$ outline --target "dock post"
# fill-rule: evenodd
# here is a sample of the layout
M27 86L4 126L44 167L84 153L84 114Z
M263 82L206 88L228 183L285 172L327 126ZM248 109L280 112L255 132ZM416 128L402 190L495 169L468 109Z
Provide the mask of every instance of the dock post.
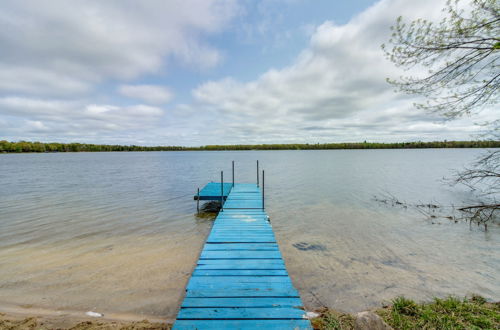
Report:
M221 171L221 212L223 212L224 198L224 190L223 175L223 171Z
M200 189L198 186L197 193L197 212L199 215L199 205L200 193Z
M264 211L265 207L265 203L264 205L265 201L265 173L263 169L262 172L262 208Z
M257 173L256 171L257 175L257 187L259 187L259 162L257 159Z
M232 162L232 187L234 187L235 179L235 175L234 171L235 173L234 159Z

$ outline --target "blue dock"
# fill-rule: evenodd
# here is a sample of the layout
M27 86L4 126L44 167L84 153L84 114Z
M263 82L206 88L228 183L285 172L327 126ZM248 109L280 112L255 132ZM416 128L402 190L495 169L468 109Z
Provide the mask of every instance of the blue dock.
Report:
M306 319L301 300L289 277L265 209L261 191L257 184L231 184L228 188L224 204L215 221L186 289L186 295L176 319L173 329L312 329L310 322ZM199 194L199 200L221 200L221 192L226 193L226 184L221 190L221 183L209 183Z
M194 196L194 200L215 200L220 201L221 197L221 192L224 199L226 199L230 192L232 187L232 183L224 183L221 189L221 182L209 182L198 194Z

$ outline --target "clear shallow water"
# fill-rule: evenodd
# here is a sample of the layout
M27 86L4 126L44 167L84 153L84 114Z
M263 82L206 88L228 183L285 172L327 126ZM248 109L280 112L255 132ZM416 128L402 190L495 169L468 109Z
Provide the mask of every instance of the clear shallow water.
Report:
M185 286L212 223L210 218L196 217L196 206L192 198L196 188L211 180L218 181L221 168L230 179L231 159L236 161L236 181L255 182L255 160L259 159L266 172L266 206L290 274L307 307L312 308L324 305L345 311L357 311L370 308L401 294L417 299L426 299L436 295L479 293L491 299L500 300L500 228L492 225L488 232L444 219L427 220L415 210L389 207L373 201L373 196L387 192L408 203L429 202L460 205L473 198L466 190L448 187L440 180L471 161L482 151L467 149L423 150L267 151L27 154L0 155L0 304L42 308L139 314L168 318L174 318Z

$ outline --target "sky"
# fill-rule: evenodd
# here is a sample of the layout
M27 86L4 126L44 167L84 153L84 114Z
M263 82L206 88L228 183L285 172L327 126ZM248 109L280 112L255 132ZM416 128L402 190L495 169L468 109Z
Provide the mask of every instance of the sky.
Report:
M283 0L112 0L36 1L3 0L0 6L0 139L12 141L74 142L108 144L165 145L193 146L215 144L358 142L365 141L376 142L452 140L475 140L482 129L477 123L496 118L493 109L488 109L473 117L450 121L414 108L415 97L397 93L386 81L386 77L398 77L403 73L386 59L380 46L390 38L390 27L401 14L406 19L424 18L437 19L444 2L440 0L383 0L379 1Z

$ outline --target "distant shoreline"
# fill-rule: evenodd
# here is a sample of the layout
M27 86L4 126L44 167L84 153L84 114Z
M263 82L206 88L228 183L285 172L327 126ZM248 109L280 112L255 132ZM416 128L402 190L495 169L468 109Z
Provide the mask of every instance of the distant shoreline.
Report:
M148 146L126 145L89 144L81 143L57 143L31 142L25 141L11 142L3 140L0 143L0 153L45 153L68 152L126 152L149 151L230 151L273 150L338 150L383 149L421 149L440 148L444 149L451 148L500 148L500 141L483 140L473 141L449 141L415 142L378 143L370 142L332 143L300 144L270 144L248 145L210 145L195 147L173 146Z

